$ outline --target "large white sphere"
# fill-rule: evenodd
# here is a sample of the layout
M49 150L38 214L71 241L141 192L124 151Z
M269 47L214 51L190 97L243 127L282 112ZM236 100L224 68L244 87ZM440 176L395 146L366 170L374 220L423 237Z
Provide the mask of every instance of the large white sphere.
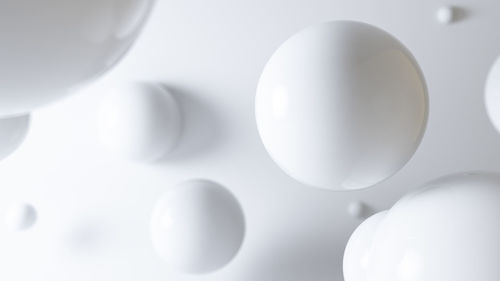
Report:
M9 155L15 150L16 150L26 137L29 128L30 120L30 115L21 115L23 116L0 118L0 160L1 160Z
M111 152L128 159L140 161L152 161L157 160L168 154L176 145L180 135L181 127L181 117L178 105L172 94L162 86L157 84L131 82L110 86L108 92L104 94L98 110L98 127L100 140Z
M17 0L13 1L3 1L0 10L0 36L2 40L0 46L0 116L15 115L28 112L37 107L55 100L69 92L77 86L101 74L115 64L129 48L137 36L139 31L153 4L154 0Z
M469 173L448 176L429 183L426 187L403 198L389 211L374 235L370 253L371 258L366 271L367 281L468 281L472 280L493 281L500 280L500 268L498 264L500 257L500 174L480 173ZM346 281L357 281L359 280L346 278Z
M213 271L222 267L232 260L239 250L245 234L245 221L241 206L235 197L225 188L213 182L204 180L191 180L182 183L165 193L156 204L152 218L151 228L152 240L154 247L160 256L172 267L182 272L199 274Z
M33 206L29 204L25 203L17 203L9 207L5 215L5 223L8 229L12 231L23 231L28 229L32 227L36 223L37 217L37 212Z
M371 259L370 252L372 244L373 238L379 226L381 221L385 218L387 211L383 211L373 215L367 219L354 231L349 240L344 253L343 266L343 272L345 280L354 281L367 281L366 271Z
M259 82L256 97L256 118L260 135L266 149L277 164L292 177L303 183L313 186L337 190L366 188L382 181L396 172L411 158L419 144L425 128L428 114L428 98L424 78L414 57L400 42L385 31L364 23L345 21L335 21L312 26L293 36L277 50L266 65Z

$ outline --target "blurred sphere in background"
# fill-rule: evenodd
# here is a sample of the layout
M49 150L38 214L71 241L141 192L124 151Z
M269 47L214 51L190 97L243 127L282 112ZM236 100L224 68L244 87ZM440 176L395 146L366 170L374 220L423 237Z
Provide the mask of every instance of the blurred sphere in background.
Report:
M151 162L159 160L168 154L175 148L181 133L181 113L177 102L171 92L161 85L153 83L129 82L118 84L110 85L103 94L98 110L97 123L100 141L109 151L120 157L136 161Z
M5 215L5 223L8 229L12 231L24 231L32 227L36 223L37 219L37 212L35 208L31 205L27 203L18 203L10 206Z
M23 114L68 94L77 87L100 75L117 63L134 42L155 0L17 0L15 1L3 1L0 10L0 37L3 41L0 45L0 116L9 116Z

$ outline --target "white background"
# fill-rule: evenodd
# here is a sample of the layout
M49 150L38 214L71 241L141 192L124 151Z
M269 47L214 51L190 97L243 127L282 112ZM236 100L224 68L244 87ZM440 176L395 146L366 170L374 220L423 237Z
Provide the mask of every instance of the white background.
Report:
M210 0L159 0L143 33L127 57L113 70L91 87L76 95L34 113L30 131L24 144L12 155L0 163L0 217L10 203L21 201L33 202L39 212L39 220L32 230L19 234L9 232L0 224L0 280L102 281L217 280L247 281L342 280L341 263L344 246L350 234L361 221L348 215L346 206L354 200L363 200L374 210L385 210L406 192L435 177L458 171L500 169L500 135L495 132L486 115L483 100L484 84L489 68L500 53L500 37L498 33L500 1L488 0L446 2L462 8L460 19L452 25L440 25L435 18L436 10L444 3L428 0ZM322 21L335 19L359 20L381 27L399 38L414 54L426 76L430 97L430 120L422 144L410 162L392 178L370 189L351 192L335 192L310 188L300 184L287 176L272 162L260 142L254 119L254 95L260 73L271 54L287 38L304 27ZM220 271L207 275L193 276L176 274L156 256L149 239L149 222L152 209L158 197L175 184L190 178L207 178L225 185L239 198L247 218L247 233L241 250L234 260ZM174 155L155 165L126 162L109 155L98 143L95 114L101 93L99 84L110 84L129 80L162 82L171 89L180 103L185 117L185 132Z

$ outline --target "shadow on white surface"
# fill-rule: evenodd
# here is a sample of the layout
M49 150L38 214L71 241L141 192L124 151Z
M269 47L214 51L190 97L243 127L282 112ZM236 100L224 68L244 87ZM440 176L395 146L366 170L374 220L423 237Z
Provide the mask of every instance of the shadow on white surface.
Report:
M109 226L103 222L95 221L81 221L80 223L75 225L68 230L64 237L64 242L66 245L66 250L73 255L91 255L98 254L104 250L111 239Z
M343 248L336 248L340 244L330 242L336 238L328 237L328 233L319 234L314 233L315 238L311 237L303 237L303 239L290 239L290 238L275 240L272 246L260 251L260 255L256 255L253 261L249 262L242 271L244 271L245 280L274 281L280 280L293 281L343 281L341 264L337 263L344 250ZM303 235L295 233L291 236ZM303 243L295 243L299 241Z
M182 119L182 124L181 135L176 146L173 151L165 155L156 162L161 163L167 163L187 159L198 156L213 149L223 141L224 137L224 130L222 127L222 123L216 112L210 108L207 104L188 91L180 87L170 86L163 86L171 92L178 103L181 111Z

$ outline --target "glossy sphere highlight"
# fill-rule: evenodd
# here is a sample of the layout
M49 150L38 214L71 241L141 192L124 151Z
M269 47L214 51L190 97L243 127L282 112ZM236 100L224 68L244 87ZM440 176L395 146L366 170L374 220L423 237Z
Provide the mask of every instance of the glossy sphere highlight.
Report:
M361 224L358 227L351 236L348 242L344 253L343 270L345 280L354 281L364 281L368 280L366 274L367 267L371 262L371 257L370 252L372 244L373 238L379 226L381 221L385 218L387 211L383 211L373 215L367 219Z
M199 274L213 271L222 267L232 260L239 250L243 240L245 231L245 224L242 210L237 200L227 189L213 182L204 180L192 180L183 183L170 190L157 202L152 219L152 242L159 255L171 266L182 272Z
M497 217L500 212L500 174L470 173L448 176L427 184L425 188L403 198L389 211L374 235L371 253L371 259L366 272L368 281L466 281L474 280L491 281L500 280L500 271L498 264L500 257L500 222ZM358 281L355 279L349 280L345 281Z
M14 1L4 1L0 10L0 37L3 41L0 45L0 116L16 115L28 112L37 107L55 100L68 93L76 87L101 74L115 64L129 48L137 36L141 27L153 4L154 0L18 0Z
M30 115L22 115L24 116L6 118L0 119L0 160L5 158L18 148L25 138L29 129L30 119Z
M99 135L102 143L112 152L124 158L139 161L155 161L168 154L176 146L181 130L181 117L177 102L168 90L160 85L144 83L124 83L109 88L100 105L98 115Z
M307 185L337 190L366 188L378 183L398 171L412 156L419 144L425 128L428 113L426 85L418 65L411 54L397 39L377 28L363 23L344 21L335 21L321 24L305 29L285 42L274 54L266 65L259 82L256 98L256 118L260 135L266 149L277 164L290 176Z

